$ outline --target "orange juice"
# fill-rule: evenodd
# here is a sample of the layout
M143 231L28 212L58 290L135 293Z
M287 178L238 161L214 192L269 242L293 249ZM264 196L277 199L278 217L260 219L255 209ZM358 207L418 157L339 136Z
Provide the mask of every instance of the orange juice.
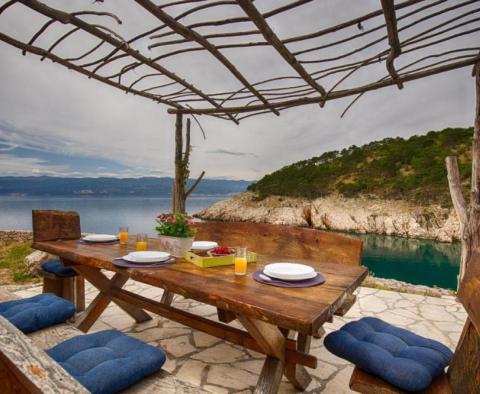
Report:
M145 241L137 241L136 244L136 250L139 251L145 251L147 248L147 242Z
M245 257L235 257L235 275L245 275L247 270L247 258Z
M120 244L127 244L128 242L128 231L120 231L119 234L119 238Z

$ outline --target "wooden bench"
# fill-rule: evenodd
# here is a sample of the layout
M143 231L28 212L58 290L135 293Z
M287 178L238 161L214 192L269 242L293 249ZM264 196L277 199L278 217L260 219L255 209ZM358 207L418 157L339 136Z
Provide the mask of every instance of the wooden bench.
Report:
M465 277L456 296L466 309L468 316L452 360L447 372L438 377L423 393L428 394L478 394L480 390L480 248L474 252L466 271ZM350 380L350 388L355 391L366 394L399 394L404 392L376 377L356 368L353 373Z
M2 394L14 393L18 394L35 393L70 393L85 394L89 392L60 366L43 351L52 347L63 341L78 335L85 335L81 331L69 324L62 324L25 335L17 329L6 319L0 316L0 390ZM180 381L166 371L161 370L124 391L127 394L145 394L155 392L168 394L197 393L205 393L201 389ZM15 295L0 288L0 302L17 299Z
M244 246L261 255L263 261L278 261L287 257L299 262L311 260L358 266L361 262L362 242L358 240L338 234L307 228L259 223L237 222L199 222L194 225L196 231L195 240L211 240L227 246ZM354 294L348 294L343 302L334 313L339 316L345 315L357 299ZM228 322L236 318L225 311L218 310L219 321Z
M35 242L62 239L77 239L81 238L80 219L78 212L71 212L48 210L32 210L33 241ZM77 313L85 310L85 283L84 278L80 275L69 277L60 277L52 273L46 271L40 268L35 273L43 278L43 293L49 292L53 293L70 301L75 305Z

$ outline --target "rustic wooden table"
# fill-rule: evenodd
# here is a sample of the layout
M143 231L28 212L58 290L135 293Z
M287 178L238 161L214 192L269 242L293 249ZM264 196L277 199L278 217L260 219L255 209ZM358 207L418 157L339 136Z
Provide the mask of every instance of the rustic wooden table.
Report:
M344 301L360 284L367 275L366 267L343 265L320 261L309 261L310 265L325 276L326 282L320 286L299 289L274 287L256 282L250 274L272 260L278 260L278 256L259 255L257 264L249 264L247 276L235 276L232 266L201 268L179 258L175 264L159 268L119 269L112 264L113 259L120 257L135 249L133 244L122 246L118 244L84 244L75 240L35 242L32 247L60 257L64 265L71 266L99 290L99 294L77 320L77 325L84 333L93 325L110 302L114 302L139 323L152 318L143 310L146 310L228 341L267 355L255 392L276 393L283 374L299 389L305 389L311 379L304 366L315 368L318 360L309 353L311 335L316 335L324 323L332 319L334 313ZM218 307L220 322L207 319L170 306L173 293ZM152 300L122 289L129 278L167 290L160 302ZM237 318L247 331L224 324ZM149 249L158 249L157 239L149 239ZM116 273L109 279L101 269Z

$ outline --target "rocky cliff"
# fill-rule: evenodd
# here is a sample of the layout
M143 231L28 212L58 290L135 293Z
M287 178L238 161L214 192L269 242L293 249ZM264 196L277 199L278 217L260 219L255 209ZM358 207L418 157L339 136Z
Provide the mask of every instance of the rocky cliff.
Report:
M459 224L454 210L436 205L420 206L406 201L359 198L347 198L331 195L327 197L313 200L285 197L271 196L259 201L253 193L247 192L216 203L194 216L208 220L261 222L275 224L303 226L310 225L319 229L359 233L369 233L414 238L429 239L447 242L459 239Z

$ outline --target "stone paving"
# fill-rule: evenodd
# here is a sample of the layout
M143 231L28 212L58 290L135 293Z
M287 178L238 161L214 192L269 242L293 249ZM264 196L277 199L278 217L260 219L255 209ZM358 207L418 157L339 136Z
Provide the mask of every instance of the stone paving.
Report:
M211 336L157 316L152 320L138 325L114 304L110 305L89 332L113 328L120 330L165 350L168 356L164 369L176 376L176 378L202 388L213 393L250 393L255 385L264 360L262 355L228 343ZM334 321L324 326L327 332L337 329L347 322L365 316L376 316L398 326L406 328L414 332L440 341L454 350L467 315L454 297L446 296L439 298L361 287L358 291L358 301L344 318L335 317ZM311 351L319 360L317 369L308 369L314 379L305 392L335 394L349 393L348 384L353 367L349 363L329 353L323 346L323 339L313 339ZM216 320L216 311L214 307L176 296L174 300L174 306ZM126 286L128 290L159 301L163 290L135 282L129 281ZM36 286L16 291L17 296L26 297L41 293L41 287ZM293 393L297 391L284 378L279 393ZM87 285L86 293L87 303L93 299L97 290ZM231 323L239 327L236 321Z

